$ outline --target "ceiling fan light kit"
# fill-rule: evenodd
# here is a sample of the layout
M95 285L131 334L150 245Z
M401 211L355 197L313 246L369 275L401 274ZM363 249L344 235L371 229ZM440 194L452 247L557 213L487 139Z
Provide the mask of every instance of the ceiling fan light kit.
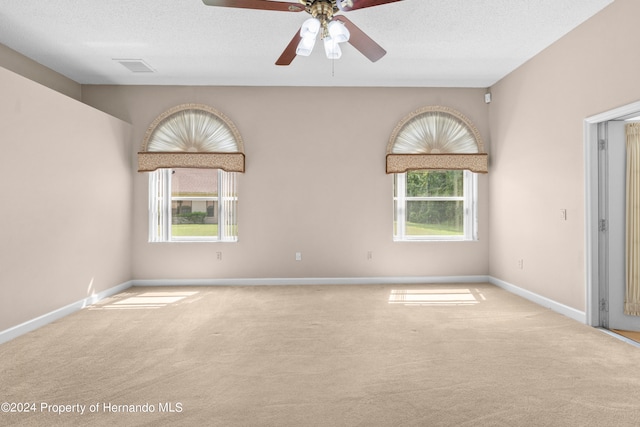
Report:
M325 52L328 59L338 59L342 56L342 52L338 42L328 37L324 39Z
M316 39L319 33L324 43L326 56L330 59L339 59L342 54L340 43L348 42L372 62L377 61L385 55L386 51L345 16L335 14L397 2L403 0L301 0L297 3L266 0L202 0L205 5L212 6L276 11L285 12L299 12L304 11L313 16L303 23L300 29L294 36L276 62L276 65L289 65L297 55L302 56L309 56L314 48Z
M319 32L321 26L320 21L314 18L308 18L303 24L301 28L300 35L303 38L316 38Z
M296 49L296 54L302 56L309 56L311 53L315 45L316 39L315 37L311 37L307 36L302 38L301 39Z
M321 23L317 18L309 18L303 24L300 33L301 40L298 44L296 51L296 55L306 56L310 55L315 45L316 38L322 26L322 39L324 43L325 51L327 58L332 59L339 59L342 53L339 44L348 41L350 36L349 31L343 23L339 21L331 21L325 28L325 23Z
M344 24L340 21L331 21L328 25L329 37L337 43L343 43L349 41L350 35L349 31Z

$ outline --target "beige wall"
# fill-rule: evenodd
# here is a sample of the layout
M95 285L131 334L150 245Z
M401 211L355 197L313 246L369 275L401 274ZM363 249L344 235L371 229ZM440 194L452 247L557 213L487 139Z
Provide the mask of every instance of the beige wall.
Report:
M38 63L11 49L4 45L0 44L0 66L12 71L77 100L81 100L81 85L74 81Z
M0 156L0 193L2 197L2 211L0 223L0 331L4 330L128 281L131 276L131 194L130 125L5 69L0 67L0 131L3 152Z
M424 105L444 105L458 109L477 125L483 137L488 140L488 108L484 101L484 89L367 88L146 87L83 86L83 100L89 104L132 123L135 146L131 153L133 160L148 126L159 114L178 104L194 102L207 104L219 109L235 123L244 139L246 155L246 172L239 179L239 243L147 243L147 174L134 176L133 279L289 278L380 277L398 276L483 275L488 274L488 177L480 176L479 242L397 243L392 242L392 177L385 174L385 153L387 141L394 127L407 114ZM295 252L302 252L303 261L295 261ZM215 260L218 251L222 252L222 261ZM373 260L367 260L367 251L373 252Z
M585 310L585 212L583 122L585 118L640 99L640 57L637 46L640 30L635 18L640 15L640 2L633 0L617 0L610 6L492 87L493 101L490 106L492 146L490 180L490 270L492 276L580 310ZM561 220L560 209L568 209L567 221ZM518 259L524 259L524 269L518 269Z

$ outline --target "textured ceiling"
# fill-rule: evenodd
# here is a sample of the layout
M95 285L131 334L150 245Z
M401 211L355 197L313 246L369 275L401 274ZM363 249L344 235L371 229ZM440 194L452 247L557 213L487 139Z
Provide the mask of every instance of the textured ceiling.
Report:
M350 45L344 46L342 59L327 60L320 42L310 57L297 57L289 67L275 66L274 62L308 16L305 12L295 13L204 6L201 0L0 0L0 43L82 84L302 86L411 86L488 87L612 2L614 0L408 0L344 13L351 21L387 50L387 55L373 64ZM152 73L134 73L113 59L141 59L156 71Z

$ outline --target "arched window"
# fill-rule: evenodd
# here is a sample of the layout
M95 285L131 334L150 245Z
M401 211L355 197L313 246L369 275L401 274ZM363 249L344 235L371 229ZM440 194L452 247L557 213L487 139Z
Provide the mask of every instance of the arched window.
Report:
M394 241L434 240L477 240L476 174L471 172L487 173L487 154L483 152L482 140L475 126L460 113L447 107L433 106L417 110L402 120L393 131L387 147L386 172L394 174Z
M387 147L386 168L386 173L401 173L411 170L469 170L473 172L486 173L488 169L488 161L480 134L472 123L460 113L450 108L439 106L429 106L413 112L399 123L392 133Z
M184 104L173 108L160 115L149 127L144 137L142 149L138 154L138 172L147 172L162 168L196 168L221 169L227 172L244 172L245 162L243 143L238 131L232 122L220 112L208 106L199 104Z
M220 112L206 105L194 104L185 104L173 108L160 115L148 128L143 141L142 151L138 153L138 171L149 172L149 242L199 241L215 241L234 242L238 240L237 225L237 211L236 172L244 172L245 164L242 140L238 131L231 121Z

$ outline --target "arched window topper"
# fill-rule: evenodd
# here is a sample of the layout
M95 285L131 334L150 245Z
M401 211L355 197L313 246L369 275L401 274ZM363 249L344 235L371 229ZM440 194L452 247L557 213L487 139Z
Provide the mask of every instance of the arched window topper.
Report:
M149 172L161 168L211 168L220 169L230 172L244 172L245 164L245 159L242 139L235 125L222 113L208 106L199 104L184 104L175 107L161 114L149 127L143 140L142 151L138 153L138 172Z
M482 139L478 131L472 123L460 113L448 107L436 106L422 107L403 119L396 127L392 133L387 147L386 166L386 173L403 173L410 170L468 170L475 172L484 173L488 172L488 157L484 150Z

